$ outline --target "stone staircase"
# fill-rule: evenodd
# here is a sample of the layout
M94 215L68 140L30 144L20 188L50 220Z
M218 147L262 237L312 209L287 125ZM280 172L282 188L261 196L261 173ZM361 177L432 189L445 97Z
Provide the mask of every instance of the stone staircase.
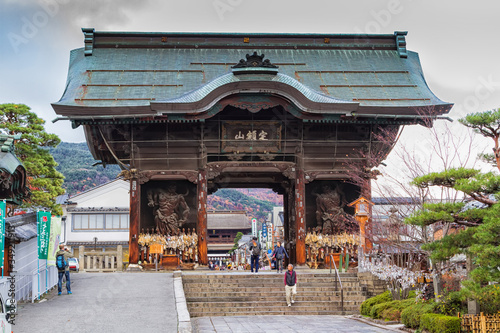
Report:
M183 274L182 278L185 295L189 312L192 317L211 316L266 315L333 315L358 314L361 303L367 298L365 289L360 284L356 274L348 273L340 273L344 292L344 308L342 312L340 289L335 290L335 280L333 274L298 270L297 275L298 282L295 303L288 307L285 300L284 275L264 271L254 275L248 272L231 272L191 274Z

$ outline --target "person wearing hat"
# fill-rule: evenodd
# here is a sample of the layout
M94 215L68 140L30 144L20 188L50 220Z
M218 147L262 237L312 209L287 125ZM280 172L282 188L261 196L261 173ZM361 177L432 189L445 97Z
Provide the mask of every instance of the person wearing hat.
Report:
M261 246L259 242L257 241L257 237L253 237L253 238L249 245L249 249L251 253L251 272L254 273L254 267L255 269L255 274L259 273L258 272L259 266L259 259L261 251Z

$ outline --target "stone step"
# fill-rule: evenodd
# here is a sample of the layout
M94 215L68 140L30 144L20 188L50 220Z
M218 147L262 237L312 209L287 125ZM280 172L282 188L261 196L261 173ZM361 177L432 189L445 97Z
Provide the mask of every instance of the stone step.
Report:
M243 308L248 307L265 309L272 310L273 307L278 306L284 306L285 301L285 297L279 297L273 300L261 301L234 301L208 302L193 302L187 301L188 308L208 308L212 307L217 308ZM332 301L301 300L297 299L294 305L322 309L327 309L341 307L341 299ZM344 300L344 307L350 306L355 307L361 304L358 302Z
M257 315L309 315L358 314L361 303L366 299L366 291L360 284L356 275L341 276L344 296L344 308L341 307L340 284L335 288L335 277L331 274L309 274L297 273L298 282L296 300L292 307L286 306L283 278L282 274L265 273L261 274L234 274L223 273L199 275L186 274L182 276L185 295L189 311L192 317L208 316Z
M268 292L263 292L254 290L247 292L242 291L238 290L226 291L202 291L196 292L194 291L189 293L190 297L248 297L256 296L265 297L273 297L282 295L286 294L283 288L278 289L274 289ZM302 295L310 297L318 295L328 297L333 297L337 296L340 297L341 293L340 291L327 291L317 292L299 288L298 290L300 295ZM344 290L344 297L350 297L359 296L360 294L358 290L350 291Z
M213 303L220 302L249 302L254 301L265 302L274 301L277 299L285 299L285 295L284 293L280 295L266 296L258 296L252 295L244 296L210 297L200 297L190 296L186 298L186 302L204 302L208 303L213 302ZM341 297L339 296L322 296L300 295L296 295L295 298L299 301L311 301L315 302L330 301L340 301ZM344 296L344 301L354 302L358 302L361 304L367 297L361 296L350 296L348 297Z
M284 289L283 286L278 287L262 287L258 288L254 287L225 288L222 287L214 289L184 287L184 293L189 294L192 292L198 292L203 291L214 290L213 293L223 293L230 292L228 293L241 292L249 292L265 294ZM317 292L315 293L332 292L336 289L332 287L307 287L297 286L297 292ZM355 288L344 288L344 293L349 292L357 292L362 293L362 290Z
M184 287L185 290L191 290L195 291L212 289L213 290L240 290L241 288L252 289L272 290L277 289L284 289L284 284L268 285L253 285L245 284L239 285L217 284L212 285L208 286L207 285L191 284L185 284ZM329 290L335 290L336 286L329 284L324 284L304 283L298 282L297 288L308 289L310 288L315 289L321 288L322 291ZM352 284L354 285L343 285L343 290L357 290L362 291L363 289L358 285ZM340 289L340 284L336 288Z
M204 309L205 308L197 309L189 309L191 317L210 316L233 316L240 315L238 316L253 315L342 315L355 314L359 313L359 307L354 308L348 307L344 307L344 312L340 307L328 309L319 309L315 307L300 306L296 303L289 307L286 304L277 306L271 309L256 308L246 307L248 308L220 309L216 308Z
M224 313L219 311L207 312L195 312L197 311L190 312L191 317L205 317L228 316L249 316L256 315L254 316L271 315L299 315L303 316L307 315L311 316L318 315L350 315L359 314L359 310L351 311L345 311L343 312L339 310L333 311L321 311L298 309L294 309L292 305L292 307L287 307L286 310L280 311L260 311L256 309L250 312L232 312Z
M253 274L255 275L237 276L228 278L223 276L214 276L192 277L183 276L183 280L196 283L210 283L214 282L233 283L238 283L246 281L252 281L256 280L269 282L270 281L284 281L284 275L269 275ZM338 279L331 277L317 277L305 276L298 274L297 279L301 281L314 282L333 282ZM352 282L356 283L360 281L356 278L341 278L342 283Z

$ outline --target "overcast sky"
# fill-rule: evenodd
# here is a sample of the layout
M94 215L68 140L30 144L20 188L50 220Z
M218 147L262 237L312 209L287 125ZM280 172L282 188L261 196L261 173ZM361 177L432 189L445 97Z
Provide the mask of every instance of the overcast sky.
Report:
M498 17L500 6L499 1L403 0L353 0L349 1L317 0L301 1L263 0L110 0L106 1L88 0L0 0L0 103L25 103L47 122L47 130L60 136L63 141L80 142L85 140L81 129L73 130L69 122L51 122L56 116L50 104L59 100L63 93L67 74L70 50L83 47L82 27L94 28L98 31L225 32L349 33L392 33L398 30L408 31L407 48L419 53L425 77L430 88L441 100L456 104L450 114L451 118L458 119L468 113L500 107L500 51ZM403 143L426 133L420 129L414 128L405 132L402 138Z

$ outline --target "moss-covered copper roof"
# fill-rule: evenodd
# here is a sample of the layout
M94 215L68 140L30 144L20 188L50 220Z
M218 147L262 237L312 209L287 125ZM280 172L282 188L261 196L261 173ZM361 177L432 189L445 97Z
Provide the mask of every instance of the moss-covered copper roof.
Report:
M233 82L231 68L249 53L265 54L265 58L278 67L278 74L283 84L298 88L294 93L313 102L314 98L330 102L333 111L338 110L341 103L352 105L347 111L359 113L415 114L418 107L435 106L440 114L448 112L452 105L437 98L426 84L417 52L406 51L405 32L397 32L392 35L263 34L160 33L96 32L91 29L84 29L85 47L72 51L66 89L60 101L53 104L56 113L70 118L115 115L160 115L162 108L157 106L171 104L167 109L175 113L177 103L185 103L188 98L199 98L202 91L206 97L210 90L220 86L224 80ZM253 74L261 81L277 79L271 75ZM245 93L232 89L226 93ZM269 93L280 95L280 89ZM322 107L320 112L328 111ZM186 112L179 109L180 114Z
M20 138L20 136L0 135L0 182L4 185L0 187L0 199L6 199L9 203L20 204L25 197L29 195L29 191L26 185L26 170L14 153L14 140Z

